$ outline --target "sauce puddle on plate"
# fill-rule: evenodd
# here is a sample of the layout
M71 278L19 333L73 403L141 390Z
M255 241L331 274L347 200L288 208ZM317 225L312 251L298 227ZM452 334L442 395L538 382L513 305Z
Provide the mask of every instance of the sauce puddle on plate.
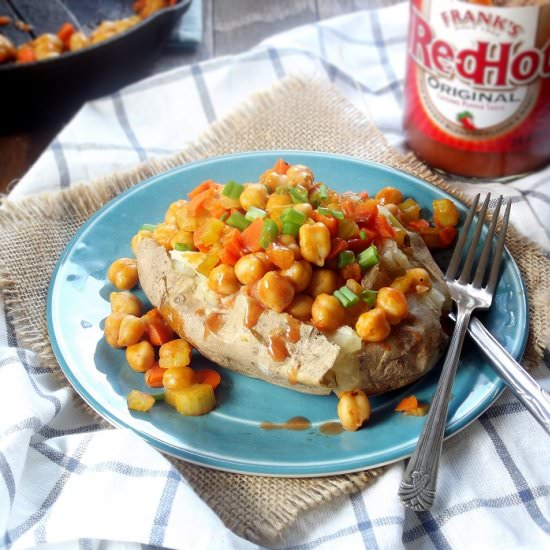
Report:
M265 421L260 424L261 429L268 430L285 430L302 431L310 429L312 425L309 419L301 416L295 416L283 423L274 423ZM341 434L344 430L343 426L338 422L330 421L322 424L319 428L320 433L327 436L337 435Z

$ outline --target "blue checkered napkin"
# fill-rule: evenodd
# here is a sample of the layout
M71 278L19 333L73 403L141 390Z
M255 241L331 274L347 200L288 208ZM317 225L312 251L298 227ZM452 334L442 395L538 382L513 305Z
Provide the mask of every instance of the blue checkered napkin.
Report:
M163 458L127 431L101 431L94 420L72 405L70 388L61 386L24 351L6 347L16 345L9 325L0 314L0 433L0 539L5 547L28 548L44 543L86 548L117 546L121 541L193 549L253 547L228 532ZM210 123L223 116L254 91L263 89L290 73L328 77L352 103L367 114L397 148L403 146L401 120L408 3L394 7L351 14L275 36L242 55L217 59L155 76L84 107L45 152L12 193L13 198L62 187L135 165L139 161L175 152L197 137ZM438 495L432 512L419 514L404 510L396 496L404 465L397 464L360 494L331 503L302 516L278 547L303 549L440 548L479 549L550 548L550 485L549 480L550 440L514 397L507 392L487 413L444 445ZM511 184L459 185L469 194L490 190L514 197L513 224L524 234L550 251L550 167ZM534 372L539 381L550 390L549 368L542 364Z

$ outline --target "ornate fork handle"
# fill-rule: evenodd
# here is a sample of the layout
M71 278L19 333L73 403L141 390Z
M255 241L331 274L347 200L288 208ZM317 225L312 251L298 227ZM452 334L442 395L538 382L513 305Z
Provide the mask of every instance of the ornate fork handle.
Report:
M416 449L409 462L399 489L399 496L405 505L416 511L426 511L432 506L435 496L438 469L446 423L449 401L461 350L471 315L471 308L458 306L457 320L445 360L442 369L440 380L418 442Z

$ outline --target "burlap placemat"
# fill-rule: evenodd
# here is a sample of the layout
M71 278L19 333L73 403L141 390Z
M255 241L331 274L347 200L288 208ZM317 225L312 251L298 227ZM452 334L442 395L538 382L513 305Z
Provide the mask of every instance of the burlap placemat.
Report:
M37 353L43 365L60 372L48 340L46 320L46 296L51 274L57 259L70 238L88 217L120 192L153 175L189 161L239 151L277 149L300 149L339 153L380 162L418 176L459 196L447 183L412 156L402 156L388 146L381 133L326 81L307 81L298 77L289 77L268 91L256 95L224 119L216 123L194 144L174 156L145 163L134 169L110 175L88 185L80 184L60 192L43 194L15 202L6 201L0 214L1 284L7 310L19 344ZM179 461L174 462L196 491L234 532L258 543L271 544L295 519L299 513L336 497L361 490L382 472L381 468L354 474L312 479L286 479L240 475L211 470ZM550 311L538 304L550 294L548 276L550 263L537 248L511 230L506 241L518 264L530 293L531 333L526 359L530 360L541 355L544 345L544 329L550 325Z

